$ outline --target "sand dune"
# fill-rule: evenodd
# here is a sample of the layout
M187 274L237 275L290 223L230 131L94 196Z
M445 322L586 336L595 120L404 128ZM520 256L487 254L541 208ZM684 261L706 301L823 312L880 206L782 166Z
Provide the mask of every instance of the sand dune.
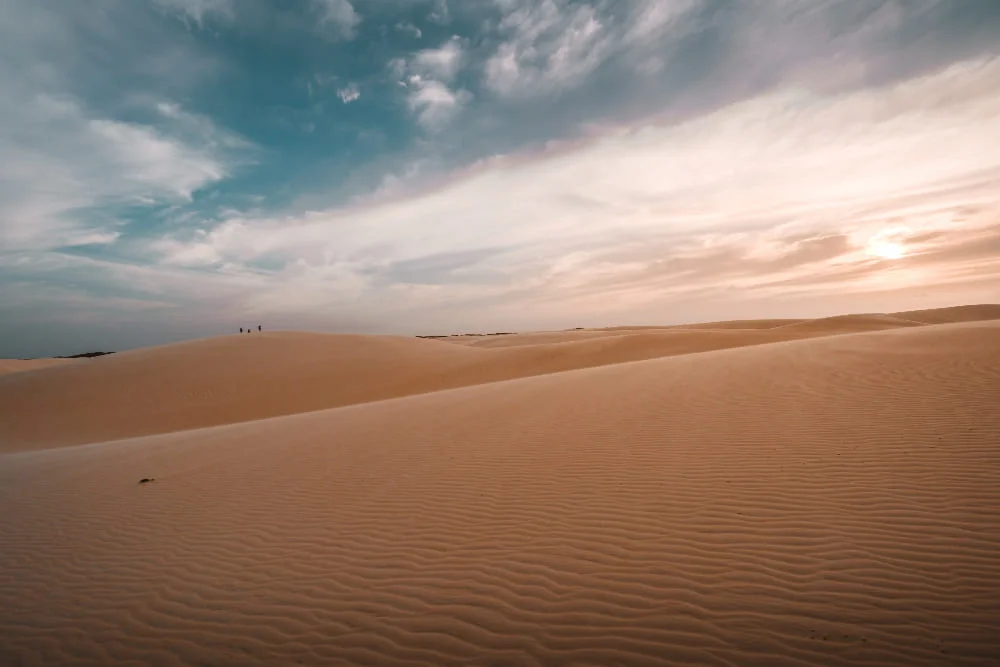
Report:
M139 350L93 359L81 364L0 378L0 448L84 443L230 423L432 390L449 385L446 377L461 378L461 369L476 352L434 341L388 336L346 336L300 333L269 333L220 337Z
M782 329L784 333L774 338L762 338L762 343L794 339L797 329L804 335L829 335L874 331L918 324L939 324L1000 319L1000 304L981 304L925 310L874 314L855 314L813 319L769 319L725 321L663 326L622 326L593 329L580 329L495 336L457 336L441 339L468 346L493 348L575 341L631 334L684 330L689 331L749 331Z
M258 421L125 441L0 455L0 664L623 665L991 665L1000 650L1000 321L915 327L753 346L529 377ZM380 339L355 342L401 364L415 345L444 365L483 351L445 343ZM174 347L93 362L144 365L156 353L183 363L185 347ZM191 343L230 351L243 344L271 350L265 338ZM305 337L297 344L325 351L329 341ZM258 382L265 382L274 361L260 357ZM155 397L162 379L151 375L147 392Z
M479 348L500 348L581 341L639 332L639 330L626 329L619 331L600 329L581 329L566 331L550 331L519 333L497 336L455 336L439 339L450 343ZM663 327L654 327L647 330L658 331Z
M756 320L745 320L723 321L700 323L677 325L670 328L681 328L693 330L700 330L704 329L717 330L740 329L740 330L769 329L785 325L803 321L800 319L758 319Z
M63 365L69 363L75 363L77 359L57 358L40 358L38 359L0 359L0 375L15 373Z
M808 331L826 335L841 333L855 333L925 325L924 323L905 318L899 315L873 314L866 315L848 315L797 321L776 327L784 332L797 331L804 332Z
M927 324L940 324L962 322L980 321L1000 319L1000 304L980 304L976 305L966 305L943 308L908 311L892 313L894 316Z
M429 340L389 336L354 336L280 332L207 339L110 355L68 365L0 377L0 451L81 444L222 425L522 377L653 358L847 333L917 326L902 314L890 315L858 315L802 321L753 321L738 327L639 327ZM1000 317L1000 307L981 306L923 312L932 320L980 319L991 313Z
M520 333L501 335L469 336L454 336L441 339L450 342L472 347L489 348L515 347L519 346L570 342L643 334L684 331L751 331L774 328L782 325L797 323L805 320L754 320L663 326L626 326L602 328ZM782 340L790 339L785 336Z

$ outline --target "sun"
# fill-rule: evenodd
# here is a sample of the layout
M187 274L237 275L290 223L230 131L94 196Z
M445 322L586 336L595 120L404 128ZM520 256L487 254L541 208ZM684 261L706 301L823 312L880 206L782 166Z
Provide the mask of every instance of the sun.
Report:
M903 245L899 243L886 240L876 239L868 244L868 252L873 255L882 259L893 260L900 259L907 254Z

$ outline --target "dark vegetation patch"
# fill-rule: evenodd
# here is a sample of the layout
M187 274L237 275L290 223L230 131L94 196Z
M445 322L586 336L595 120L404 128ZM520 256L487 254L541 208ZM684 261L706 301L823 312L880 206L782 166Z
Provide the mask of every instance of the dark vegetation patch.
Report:
M471 337L492 336L513 335L517 332L495 332L493 333L467 333L461 334L439 335L417 335L416 338L431 339L438 339L452 337Z
M90 358L114 354L114 352L107 352L98 351L94 352L90 352L73 355L59 356L54 358L64 358L68 359L79 358Z

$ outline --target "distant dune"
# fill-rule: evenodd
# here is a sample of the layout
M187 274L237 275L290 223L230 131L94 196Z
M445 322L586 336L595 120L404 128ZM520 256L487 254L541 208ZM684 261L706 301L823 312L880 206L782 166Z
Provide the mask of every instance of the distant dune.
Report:
M804 332L809 331L826 335L837 333L854 333L868 331L879 331L888 329L921 326L923 323L895 315L871 314L873 315L855 315L839 316L809 320L804 320L783 325L776 328L784 332L797 331Z
M980 305L970 305L945 308L909 311L893 313L894 316L927 324L943 324L947 323L980 321L1000 319L1000 305L994 304L982 304Z
M0 377L0 656L1 665L424 665L992 665L1000 649L1000 306L981 306L933 311L664 328L631 327L447 340L281 333L224 337L128 352Z
M716 324L712 327L637 327L439 339L277 332L206 339L121 353L0 378L0 451L80 444L221 425L547 373L675 355L847 333L916 326L909 316L944 323L1000 317L1000 306L977 306L887 315L857 315L811 320L774 320ZM65 360L36 360L47 363Z

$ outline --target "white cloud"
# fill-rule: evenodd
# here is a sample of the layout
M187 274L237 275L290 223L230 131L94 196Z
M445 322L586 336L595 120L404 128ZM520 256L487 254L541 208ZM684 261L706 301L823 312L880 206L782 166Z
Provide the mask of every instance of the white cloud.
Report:
M406 76L407 62L404 58L392 58L387 64L387 69L390 76L400 82L400 84L405 86L405 82L401 81Z
M348 40L353 39L356 35L356 29L361 22L361 18L349 0L313 0L320 15L321 24L326 28L332 31L337 38Z
M218 265L222 263L222 258L210 243L200 243L196 241L183 243L173 239L164 239L154 243L150 248L161 255L163 263L169 265L196 267ZM206 234L202 229L195 234L195 239L205 238Z
M695 26L686 13L701 0L625 4L555 0L502 0L496 32L463 42L453 37L390 64L403 102L423 129L407 173L394 154L355 170L365 174L337 191L349 202L339 208L281 217L249 208L221 210L233 200L221 195L209 219L186 201L232 173L249 144L165 98L133 104L134 85L122 100L97 68L74 69L95 46L90 39L114 38L101 17L23 0L10 17L34 12L31 23L6 21L0 85L0 261L7 289L23 277L74 285L93 280L95 292L117 289L167 304L191 304L211 318L250 307L275 312L338 312L366 322L403 322L400 327L494 320L505 327L568 325L564 317L627 308L650 320L648 306L717 299L733 308L754 298L947 282L958 293L973 275L983 284L1000 271L985 228L998 215L1000 64L976 60L904 84L864 91L871 79L890 80L908 70L873 60L874 43L897 44L892 13L878 12L858 30L849 2L821 3L817 11L797 12L806 3L761 1L707 16L724 47L707 44L704 62L673 61L671 48ZM600 70L659 72L657 87L681 84L665 111L689 113L687 123L647 120L627 129L596 125L586 141L549 145L535 153L489 158L458 174L440 174L450 155L433 147L472 136L508 138L493 113L469 114L471 94L461 89L470 71L471 49L486 49L482 83L509 100L578 87ZM149 65L127 71L126 83L147 72L177 99L194 99L207 78L201 52L177 42L172 29L157 43L162 17L150 16L147 5L119 23L130 39L107 53L148 54ZM311 16L330 37L353 38L367 4L313 0ZM118 206L176 205L171 215L156 215L165 236L151 245L122 228ZM161 0L160 7L196 25L233 17L234 3L221 0ZM108 245L135 264L58 258L57 245ZM317 74L307 84L349 102L360 92L344 77ZM39 91L82 90L96 81L109 96L90 107L79 99ZM966 254L944 267L940 244L968 231ZM937 31L912 52L939 61L955 54L933 42ZM901 250L898 271L884 271L880 260ZM438 0L433 21L449 21L446 2ZM616 107L638 114L646 105L629 100ZM874 258L869 251L887 243L895 249ZM706 96L715 112L697 118ZM510 114L510 122L531 122L528 114ZM128 104L130 123L115 114ZM570 117L598 114L580 107ZM272 203L296 192L278 190ZM787 17L793 28L775 29Z
M361 95L359 88L356 84L351 83L344 87L337 90L337 94L338 96L344 104L349 104L359 99Z
M185 110L178 104L163 100L157 101L151 100L150 103L163 119L163 125L171 135L186 143L199 146L204 150L220 151L225 150L244 150L253 148L253 144L242 137L219 127L208 117Z
M120 178L135 185L139 198L148 193L152 196L160 194L189 198L193 192L208 183L221 180L226 173L223 165L207 156L194 147L185 145L163 136L150 127L108 120L88 120L86 130L107 159L120 168Z
M74 99L26 93L24 97L0 103L0 201L3 207L2 226L3 247L8 250L113 242L119 221L108 214L94 211L103 207L132 206L189 199L194 192L227 176L233 167L226 155L248 144L214 127L208 120L169 104L160 104L165 123L158 127L95 117Z
M891 226L895 240L956 231L955 215L964 208L1000 207L1000 60L964 62L945 71L897 85L830 97L787 88L681 124L646 123L636 128L612 130L579 145L554 146L541 154L492 158L434 189L393 200L309 214L298 218L233 218L197 237L172 238L171 257L250 266L258 262L287 267L273 274L289 292L301 281L309 298L344 306L362 293L370 314L382 308L462 309L468 318L506 301L519 306L504 315L538 320L556 300L601 312L611 292L631 306L750 290L758 296L795 292L780 281L827 276L832 289L883 289L889 277L875 282L866 248ZM426 85L427 112L453 104L448 88ZM898 271L889 283L899 286L935 279L931 269ZM719 275L735 265L751 268L721 285ZM351 287L340 293L334 281L326 292L318 287L333 275ZM396 283L392 277L402 265L409 279ZM411 277L422 270L429 275L424 282Z
M73 245L81 246L88 245L110 245L117 241L120 237L122 233L115 231L96 231L88 234L84 234L73 239Z
M228 16L230 3L213 0L160 2L151 9L152 3L101 3L102 10L84 9L80 3L41 3L24 0L4 3L1 12L22 16L24 24L0 20L0 166L0 252L39 251L62 246L122 244L124 208L187 202L194 193L228 176L246 156L251 144L135 81L169 81L169 88L184 97L213 64L188 47L191 39L176 40L176 26L164 31L161 12L177 12L189 22ZM101 53L96 59L81 55Z
M670 2L650 2L638 3L639 8L632 18L624 33L624 41L630 45L645 44L653 40L657 40L684 18L689 11L700 4L699 0L674 0Z
M408 84L410 91L408 98L408 105L415 115L419 124L428 130L436 131L441 129L456 116L464 105L468 102L471 96L468 92L463 90L453 91L440 81L423 79L417 75L413 75L409 80Z
M1000 281L997 239L1000 196L1000 60L967 62L940 73L890 87L831 97L784 89L682 124L644 123L636 128L610 130L582 144L554 146L539 154L492 158L430 190L350 207L285 218L231 213L222 222L199 231L176 231L149 248L161 264L137 266L55 254L0 253L0 267L16 282L58 276L74 293L53 295L48 310L62 302L70 318L133 299L182 309L212 326L252 312L288 327L341 326L352 330L437 333L461 329L514 329L801 314L900 309L993 298ZM870 247L887 239L903 248L905 257L891 262L870 255ZM92 296L109 285L128 287L116 301ZM0 298L16 305L18 289L3 286ZM337 322L310 314L337 312ZM53 103L49 114L68 113ZM110 322L116 313L99 311Z
M390 74L399 80L400 85L407 89L407 105L421 126L426 130L434 132L442 130L472 98L471 93L463 89L452 89L449 84L461 69L464 56L462 42L456 35L437 48L421 50L407 59L397 58L391 61L388 66Z
M600 19L595 9L587 4L572 4L557 0L541 0L537 2L516 3L507 1L500 3L509 10L499 24L499 30L508 37L485 63L485 84L496 93L507 96L531 94L575 86L588 76L610 53L614 46L614 36Z
M428 49L420 51L411 59L410 66L411 70L423 77L448 82L452 80L461 68L463 57L463 47L460 39L456 35L436 49Z
M633 3L623 3L618 16L603 11L608 5L552 0L494 0L503 14L497 28L504 39L485 63L483 72L485 86L503 97L517 98L560 92L580 85L605 62L617 56L627 57L622 64L630 72L635 70L654 74L662 69L670 47L690 29L687 19L692 10L703 5L703 0L673 0L666 2L651 0Z
M427 18L430 22L441 25L447 25L451 20L449 8L446 0L434 0L432 9Z
M165 10L181 14L185 19L190 18L201 27L206 16L212 15L228 19L232 18L234 14L233 0L154 0L155 4Z
M410 35L417 39L422 38L422 32L419 27L409 22L399 22L394 25L394 29L399 32L405 33Z

